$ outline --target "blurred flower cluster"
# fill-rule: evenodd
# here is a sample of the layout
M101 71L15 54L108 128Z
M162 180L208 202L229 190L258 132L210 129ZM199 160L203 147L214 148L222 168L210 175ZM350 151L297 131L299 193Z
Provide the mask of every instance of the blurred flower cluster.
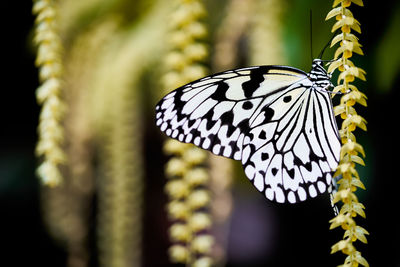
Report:
M64 130L62 123L65 113L65 105L62 96L62 46L60 38L57 31L57 11L52 0L38 0L34 2L33 13L36 14L36 30L34 40L38 48L37 51L36 64L39 68L39 76L41 84L36 93L38 103L42 105L38 130L39 134L39 139L36 149L36 153L38 157L43 157L43 161L36 171L38 175L44 184L54 186L60 184L63 179L59 168L61 164L66 163L66 156L63 150L62 145L64 141Z
M190 266L211 266L212 262L210 255L214 239L209 233L212 222L209 212L210 194L208 187L209 175L205 167L207 159L207 153L203 150L188 144L183 144L175 140L167 140L164 145L165 153L173 156L167 163L165 171L169 180L164 188L170 200L167 210L172 223L169 232L172 243L169 252L172 262L184 263ZM208 48L203 41L207 34L206 26L201 21L207 13L201 0L180 0L173 3L176 9L172 12L169 24L169 50L165 57L165 65L166 73L163 78L164 85L167 91L206 75L206 69L203 65L208 57Z

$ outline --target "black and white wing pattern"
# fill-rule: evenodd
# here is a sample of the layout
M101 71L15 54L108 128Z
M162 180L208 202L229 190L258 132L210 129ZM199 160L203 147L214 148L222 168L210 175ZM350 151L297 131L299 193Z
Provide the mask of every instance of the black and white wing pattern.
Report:
M255 187L269 199L281 203L295 203L325 192L332 184L332 174L338 164L341 145L331 103L330 93L327 89L331 86L330 78L323 67L321 61L316 59L309 74L295 68L284 66L262 66L245 68L228 71L206 77L183 86L166 95L156 106L156 123L165 134L180 141L194 144L215 154L241 161L246 175L251 180Z

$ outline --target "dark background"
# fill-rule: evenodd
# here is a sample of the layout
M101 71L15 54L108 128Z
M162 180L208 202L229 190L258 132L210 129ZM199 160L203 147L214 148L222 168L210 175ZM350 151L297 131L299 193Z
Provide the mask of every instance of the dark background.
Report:
M35 90L38 85L37 70L34 66L34 50L30 43L33 20L30 1L6 1L3 5L3 35L2 40L3 62L1 114L0 185L0 266L25 266L36 264L43 266L65 266L66 253L51 239L42 222L39 195L40 185L34 173L37 162L34 156L34 148L37 137L36 130L39 110L35 98ZM372 266L400 266L399 225L398 213L399 209L399 170L398 151L399 94L400 86L399 69L395 70L396 75L395 82L385 89L380 88L383 83L377 69L387 68L387 62L377 57L381 41L394 17L400 14L399 5L392 1L365 1L365 8L356 8L355 17L359 19L363 32L360 39L365 55L356 62L367 71L367 82L360 83L359 89L368 95L368 108L356 107L368 122L368 132L357 131L358 140L366 150L366 166L358 170L368 191L357 190L358 197L366 207L367 220L357 217L357 223L369 231L368 246L357 241L356 246ZM330 247L339 240L344 232L340 229L329 231L329 221L332 217L331 210L326 208L327 197L321 197L296 206L279 205L268 202L251 188L250 183L244 183L241 187L234 189L235 208L232 219L228 266L334 266L343 262L345 256L340 253L330 255ZM161 177L147 180L147 190L160 195L157 199L148 199L145 217L145 231L144 260L146 266L167 265L166 249L168 245L167 241L164 208L158 201L164 201L162 186L165 180ZM395 57L399 52L400 30L396 38L396 46L384 52ZM161 139L149 118L148 138L154 137ZM97 266L95 246L93 244L91 264ZM273 226L266 228L262 226L266 222Z

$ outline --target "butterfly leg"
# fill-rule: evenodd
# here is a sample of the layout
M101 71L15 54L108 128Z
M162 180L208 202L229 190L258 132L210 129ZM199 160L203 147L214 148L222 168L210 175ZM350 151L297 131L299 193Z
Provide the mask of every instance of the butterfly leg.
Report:
M339 177L334 177L332 180L332 182L328 189L328 191L330 194L330 198L331 206L333 210L335 216L337 216L339 214L339 210L337 206L334 202L334 197L338 190L338 187L337 182L336 182Z
M327 85L324 87L317 87L316 89L321 92L325 92L330 94L333 95L343 95L348 93L352 91L349 89L345 92L344 93L339 91L338 92L334 92L328 89L331 87L334 87L331 85Z

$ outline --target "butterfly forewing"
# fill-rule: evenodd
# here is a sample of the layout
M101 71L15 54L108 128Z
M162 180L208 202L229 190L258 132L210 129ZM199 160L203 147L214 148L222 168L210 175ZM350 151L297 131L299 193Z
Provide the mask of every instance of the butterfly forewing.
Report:
M237 142L242 142L245 133L249 128L250 117L261 110L261 104L265 105L269 100L277 97L276 93L283 90L292 84L306 77L305 73L289 67L273 66L260 66L262 67L245 68L213 75L188 84L170 93L161 100L156 107L156 123L167 135L183 142L192 143L216 154L235 159L240 161L241 155L241 145Z
M256 188L272 201L295 203L325 192L331 184L332 172L337 166L340 149L340 144L329 93L324 88L320 88L302 71L294 68L282 66L260 66L229 71L205 77L179 88L165 96L156 106L156 124L169 136L183 142L192 143L213 153L237 160L241 160L247 177L251 180Z

